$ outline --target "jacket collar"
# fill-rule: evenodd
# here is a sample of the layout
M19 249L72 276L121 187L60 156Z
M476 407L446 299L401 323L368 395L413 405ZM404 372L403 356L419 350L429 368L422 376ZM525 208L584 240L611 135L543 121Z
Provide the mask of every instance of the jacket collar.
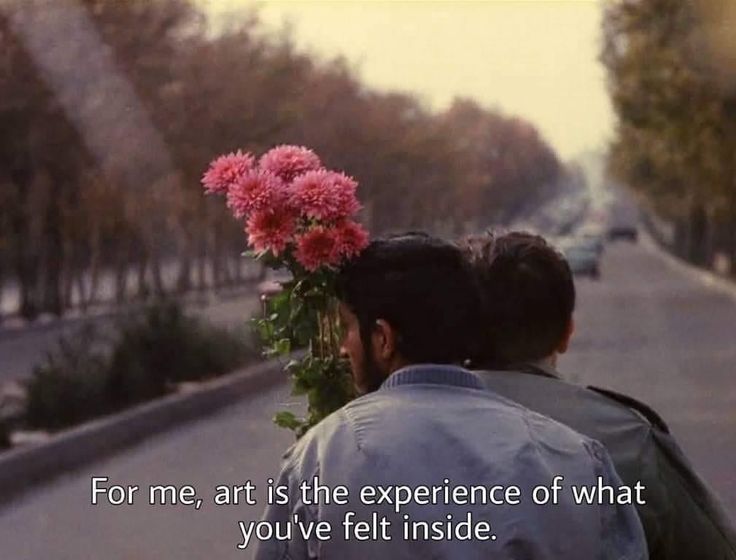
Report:
M435 364L418 364L401 368L389 376L381 386L381 390L404 385L421 384L436 384L477 389L484 389L483 384L477 376L468 370L459 366Z
M507 369L518 371L529 374L556 379L560 379L560 375L555 369L550 366L538 363L524 363L515 365Z
M479 371L510 373L518 372L533 375L560 380L562 378L558 372L552 367L548 365L536 362L534 363L528 362L530 363L521 363L513 364L500 368L496 368L480 369Z

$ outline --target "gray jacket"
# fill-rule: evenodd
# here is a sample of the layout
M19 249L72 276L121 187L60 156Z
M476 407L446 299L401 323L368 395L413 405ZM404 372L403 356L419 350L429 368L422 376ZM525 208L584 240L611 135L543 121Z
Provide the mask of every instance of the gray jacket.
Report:
M404 368L391 375L378 391L356 399L311 429L286 455L276 484L289 486L289 502L268 507L264 518L272 523L286 524L296 516L303 522L327 521L333 529L330 539L305 538L297 531L291 540L261 542L256 560L304 560L312 558L342 560L521 560L646 560L646 541L634 506L612 505L574 505L571 485L595 486L599 480L616 488L621 483L603 446L558 423L485 390L477 376L459 367L424 364ZM367 505L360 500L360 489L369 485L387 491L399 485L403 495L417 488L520 486L521 504L466 503L464 497L447 503L441 495L428 501L426 492L398 508L382 499L383 492L379 489L377 504ZM467 540L432 531L428 538L420 528L417 536L403 533L405 521L436 524L441 530L448 520L466 520L489 522L495 538ZM304 502L298 489L301 482L315 479L332 488L343 485L350 490L349 505ZM390 522L389 541L368 534L366 539L345 538L343 519L372 521L373 514ZM534 485L551 485L556 474L564 477L557 504L536 505L531 498Z
M640 481L646 486L645 497L647 504L637 508L645 530L651 560L736 560L736 532L724 509L696 473L659 416L647 406L627 396L601 389L581 387L561 380L554 371L536 366L524 366L525 371L499 371L477 372L490 390L571 427L580 433L599 441L606 446L620 476L628 486Z

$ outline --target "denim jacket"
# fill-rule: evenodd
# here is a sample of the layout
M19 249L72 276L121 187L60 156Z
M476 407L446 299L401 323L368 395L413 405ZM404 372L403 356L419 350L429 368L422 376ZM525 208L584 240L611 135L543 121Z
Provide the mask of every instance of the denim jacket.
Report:
M313 531L307 539L296 529L289 541L273 539L259 543L256 560L370 560L429 559L566 560L647 560L646 542L638 516L632 505L578 505L573 502L572 486L606 484L617 489L622 484L603 446L552 420L486 390L474 374L460 367L425 364L406 367L392 374L376 392L358 398L319 423L287 452L276 484L288 485L289 502L268 506L263 520L287 525L296 516L302 523L327 521L332 529L328 539L319 540ZM503 492L495 494L497 505L477 494L476 504L462 497L446 500L442 488L469 487L518 486L520 504L503 498ZM349 491L349 504L313 504L310 496L302 500L299 483L315 479L332 488L343 484ZM399 508L386 489L398 486L440 488L439 499L431 503L418 494ZM344 522L366 521L374 528L382 517L389 525L385 533L391 540L376 531L360 541ZM532 498L535 486L551 487L555 476L562 476L557 503L537 504ZM481 520L490 524L492 534L466 540L467 531L456 532L457 522L467 520L469 514L475 527ZM361 500L361 488L368 486L381 488ZM538 492L537 501L545 501L544 490ZM388 493L379 501L382 489Z

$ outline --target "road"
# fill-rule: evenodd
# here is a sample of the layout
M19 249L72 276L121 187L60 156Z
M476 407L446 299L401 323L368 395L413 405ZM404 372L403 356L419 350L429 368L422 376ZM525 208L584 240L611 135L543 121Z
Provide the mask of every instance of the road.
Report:
M70 336L88 323L95 325L96 330L103 332L112 332L115 324L115 316L109 313L95 317L64 318L45 324L35 324L25 329L8 329L0 330L0 383L8 381L26 378L31 375L33 368L43 360L46 353L52 350L61 336ZM204 295L200 301L192 299L186 306L188 312L200 316L217 325L231 328L244 324L259 307L258 297L252 293L252 288L239 290L226 298L218 298L213 295Z
M664 258L642 246L623 243L609 247L604 258L602 281L581 280L578 284L577 334L569 354L561 360L561 370L579 381L625 391L651 404L661 412L702 474L723 499L732 513L736 513L736 386L736 345L732 344L736 326L736 303L732 297L713 291L677 268L671 267ZM147 506L144 498L133 506L90 506L90 477L104 475L118 483L146 486L151 483L194 484L206 500L218 483L243 483L249 479L258 485L274 473L281 453L291 441L289 434L270 425L269 416L286 399L284 386L256 396L197 423L157 437L119 455L69 475L23 498L0 512L0 557L16 560L155 560L250 559L252 552L235 550L240 535L235 522L257 517L261 506L217 507L207 503L198 511L186 506Z
M627 393L647 403L661 414L701 474L716 490L732 514L736 517L736 297L712 289L660 253L624 242L609 247L603 263L601 283L582 281L578 283L579 302L576 317L577 334L573 340L570 354L561 358L560 369L582 383L606 387Z

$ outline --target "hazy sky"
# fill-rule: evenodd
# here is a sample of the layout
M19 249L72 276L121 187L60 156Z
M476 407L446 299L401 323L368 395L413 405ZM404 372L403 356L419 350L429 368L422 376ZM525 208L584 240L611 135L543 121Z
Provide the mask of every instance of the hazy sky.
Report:
M414 92L432 108L443 109L456 95L472 97L485 105L531 120L565 160L583 151L602 147L611 132L613 118L605 87L605 74L597 59L600 32L601 4L595 0L515 0L430 2L366 1L306 1L199 0L213 13L233 17L238 8L260 5L261 18L267 26L278 30L286 20L293 23L296 44L326 58L342 53L356 66L364 82L372 87Z

